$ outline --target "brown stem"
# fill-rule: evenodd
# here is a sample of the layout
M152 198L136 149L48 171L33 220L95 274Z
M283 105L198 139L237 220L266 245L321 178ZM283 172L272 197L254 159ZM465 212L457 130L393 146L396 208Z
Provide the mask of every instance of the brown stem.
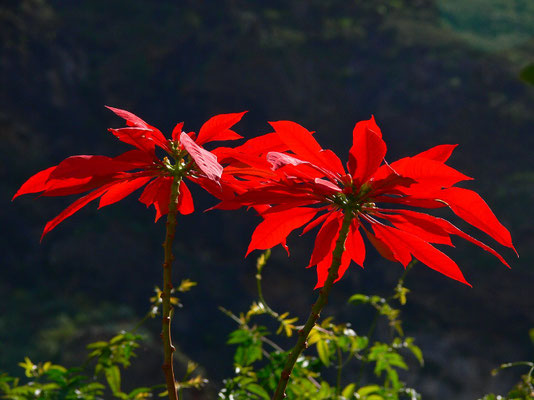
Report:
M162 301L162 331L161 335L163 343L164 357L162 368L164 372L169 400L178 400L176 389L173 365L173 354L176 348L172 345L171 334L171 318L173 309L171 305L172 275L172 263L174 259L172 252L172 244L174 239L176 227L177 204L178 200L181 177L174 177L171 186L171 190L169 207L166 225L166 238L163 244L164 250L163 277L163 287L161 295Z
M348 234L351 221L354 217L351 211L345 212L345 214L333 254L332 261L327 278L322 289L319 291L319 295L303 328L299 332L299 338L296 344L290 353L287 359L280 377L276 391L272 399L279 400L286 397L285 392L291 373L298 358L301 353L307 346L307 339L309 334L317 321L324 306L327 302L330 291L334 282L337 278L342 255L345 249L345 242Z

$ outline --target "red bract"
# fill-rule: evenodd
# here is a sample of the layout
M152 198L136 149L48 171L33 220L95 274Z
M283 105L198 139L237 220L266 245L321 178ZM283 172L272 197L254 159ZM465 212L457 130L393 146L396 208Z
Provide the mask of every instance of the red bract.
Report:
M242 193L219 204L219 208L234 208L244 205L258 208L263 218L253 233L247 254L256 249L267 249L281 243L287 250L286 237L295 229L304 226L303 234L320 225L308 267L317 266L318 288L324 284L332 259L332 254L344 214L354 213L340 266L338 280L344 274L351 260L363 267L366 252L362 233L384 258L399 262L406 267L413 257L429 267L449 277L468 284L456 263L433 245L439 244L452 246L451 235L457 235L475 244L494 255L507 266L506 261L493 249L463 232L447 220L416 211L399 208L405 206L427 208L449 207L458 217L486 233L502 245L513 248L510 233L497 219L483 199L473 191L453 186L458 182L472 179L445 164L456 145L440 145L412 157L407 157L389 164L384 161L386 145L375 119L358 122L353 131L353 145L349 152L348 173L339 158L332 151L322 149L309 131L294 122L282 121L270 123L276 132L261 137L271 146L280 148L260 158L254 156L263 155L256 147L245 144L224 154L237 164L241 162L241 173L237 167L234 172L246 185ZM270 170L265 172L265 165L269 165Z
M141 187L146 186L139 199L146 206L154 205L156 212L156 221L169 210L171 184L174 177L182 178L186 177L213 193L223 192L225 188L221 183L223 168L219 163L215 155L200 146L211 141L232 140L242 138L230 128L239 121L245 113L223 114L213 117L203 124L196 139L194 132L186 133L182 131L183 123L177 124L172 133L172 139L167 139L159 130L128 111L107 107L113 112L126 120L127 127L118 129L109 129L119 140L136 148L113 158L93 155L82 155L69 157L57 165L39 172L26 181L12 198L29 193L39 193L43 196L62 196L90 192L74 202L45 226L42 237L64 220L95 199L100 198L99 208L118 202ZM185 182L181 179L177 209L179 213L188 214L194 211L193 199ZM156 146L168 154L161 160L156 154Z

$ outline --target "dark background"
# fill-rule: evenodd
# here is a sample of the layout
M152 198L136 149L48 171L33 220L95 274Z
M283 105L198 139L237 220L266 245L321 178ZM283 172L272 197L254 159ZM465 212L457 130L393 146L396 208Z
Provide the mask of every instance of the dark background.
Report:
M512 233L520 258L489 240L511 262L511 271L478 248L460 241L447 253L455 258L474 288L468 288L418 264L406 281L412 291L404 316L407 334L414 336L427 357L425 369L415 369L405 378L429 399L473 399L491 390L505 391L519 372L490 377L490 370L502 362L534 358L527 331L534 326L533 217L534 172L533 165L534 89L518 79L520 69L534 59L534 2L526 0L255 1L23 0L2 2L0 10L0 102L1 150L0 179L2 232L0 282L0 370L21 374L16 364L27 354L34 361L49 360L70 365L81 362L85 344L132 327L148 309L153 287L160 283L164 223L153 224L154 213L135 200L138 195L97 212L93 204L65 222L39 243L41 228L73 199L24 197L10 204L12 195L27 177L74 154L116 155L127 149L105 130L124 123L104 108L105 104L130 110L168 134L176 122L185 121L187 130L196 130L213 114L251 110L235 129L247 137L268 132L267 120L291 119L317 132L319 143L346 158L355 122L375 114L389 148L389 162L446 142L460 145L449 163L476 179L467 186L481 194ZM206 395L209 399L224 377L232 376L232 349L223 345L234 324L216 309L220 305L241 312L255 298L254 256L242 259L257 217L243 211L201 213L216 200L193 188L198 213L178 219L175 281L187 276L200 284L183 298L184 308L178 311L173 325L175 342L183 354L199 362L213 385ZM273 307L303 318L314 298L315 271L305 269L313 237L290 237L291 259L277 248L264 274L265 295ZM326 313L366 331L368 320L355 320L354 310L344 302L354 292L389 294L403 267L381 259L371 251L365 269L351 268L335 289ZM125 381L125 389L160 382L159 323L155 319L144 326L148 338Z

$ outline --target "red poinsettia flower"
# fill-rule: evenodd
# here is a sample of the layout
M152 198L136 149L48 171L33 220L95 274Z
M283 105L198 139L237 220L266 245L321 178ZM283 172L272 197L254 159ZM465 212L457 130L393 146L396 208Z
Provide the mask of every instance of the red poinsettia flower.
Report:
M473 243L494 255L507 266L506 261L493 249L462 231L447 220L403 207L439 208L448 206L458 217L486 233L502 245L513 248L510 233L497 219L486 203L476 192L453 185L470 178L445 164L456 145L440 145L412 157L407 157L389 164L384 161L386 145L375 119L358 122L353 131L353 145L350 151L346 171L340 159L331 151L322 149L307 129L293 122L283 121L270 123L276 132L255 139L277 150L265 152L255 145L244 145L232 150L225 150L224 154L239 167L232 171L242 182L246 181L245 189L239 195L221 202L219 208L236 208L243 205L256 207L264 219L255 229L246 255L255 249L266 249L281 244L287 249L286 238L294 230L305 225L303 234L321 224L308 267L317 266L318 281L316 287L323 287L332 259L332 254L345 213L354 213L345 245L338 276L339 280L352 261L363 267L366 251L362 233L385 259L399 262L406 267L413 257L429 267L449 277L468 284L456 263L433 245L438 244L452 246L451 235L457 235Z
M154 205L156 212L156 221L162 216L168 213L170 198L171 184L175 176L185 177L197 183L214 194L222 190L221 181L223 170L216 156L200 146L212 141L232 140L242 138L230 128L239 121L246 112L216 115L203 124L197 136L194 132L186 133L182 131L183 123L177 124L172 133L172 138L168 139L157 129L130 112L112 107L106 107L125 120L128 127L108 130L120 140L136 148L113 158L96 155L85 155L71 156L57 165L46 169L29 178L14 195L13 199L23 194L39 193L43 196L63 196L90 192L74 202L56 217L46 224L42 237L67 218L95 199L100 198L99 208L118 202L138 189L146 185L139 200L147 206ZM177 209L182 215L194 212L193 198L185 182L181 179ZM156 147L166 152L166 156L160 159L156 153Z

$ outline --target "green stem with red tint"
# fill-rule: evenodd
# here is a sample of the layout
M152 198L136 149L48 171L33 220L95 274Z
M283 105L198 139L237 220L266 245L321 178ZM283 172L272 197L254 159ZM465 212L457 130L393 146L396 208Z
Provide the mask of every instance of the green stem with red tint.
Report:
M327 278L322 289L319 291L319 295L311 310L310 314L303 328L299 330L299 338L296 344L291 351L285 364L279 380L278 385L272 400L279 400L286 397L285 392L291 373L299 356L307 346L307 339L310 333L320 316L321 311L328 301L329 294L334 282L337 278L342 256L345 249L345 242L347 238L351 222L354 217L352 210L346 210L337 241L333 253L332 261Z
M176 389L173 365L173 354L176 348L172 345L171 334L171 318L173 309L171 305L172 275L172 262L175 260L172 252L172 244L175 236L176 224L177 206L179 194L179 186L182 180L181 176L174 176L172 181L170 199L166 225L166 238L163 244L164 250L163 275L163 287L161 295L162 301L162 330L161 335L163 343L164 357L164 361L162 367L165 377L169 400L178 400Z

